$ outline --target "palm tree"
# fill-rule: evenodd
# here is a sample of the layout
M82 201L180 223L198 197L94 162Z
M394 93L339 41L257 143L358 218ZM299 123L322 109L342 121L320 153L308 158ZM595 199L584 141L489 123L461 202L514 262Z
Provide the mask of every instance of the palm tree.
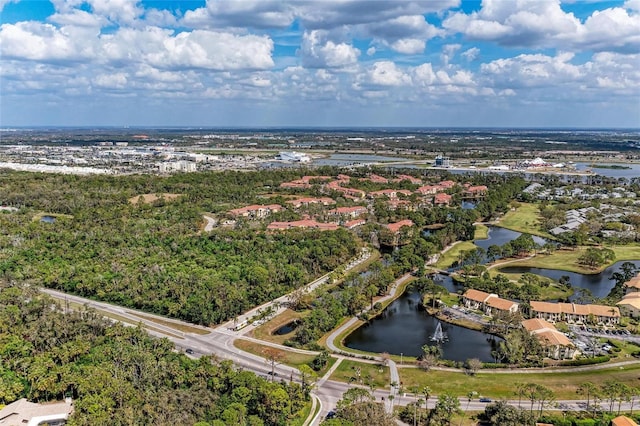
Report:
M587 382L583 383L578 387L576 392L581 395L586 395L587 403L587 412L589 412L590 406L590 400L591 396L595 394L597 389L595 385L591 382Z

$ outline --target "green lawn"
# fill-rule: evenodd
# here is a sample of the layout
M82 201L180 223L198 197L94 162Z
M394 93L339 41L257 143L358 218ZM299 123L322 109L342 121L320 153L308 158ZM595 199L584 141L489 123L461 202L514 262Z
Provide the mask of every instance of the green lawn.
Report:
M313 355L302 354L274 348L247 340L238 339L234 341L234 346L244 351L260 356L264 356L264 351L267 350L271 351L279 359L278 364L283 364L297 368L298 368L302 365L307 365L314 359ZM336 361L337 359L333 357L329 357L327 365L322 369L316 373L318 377L322 377L331 367Z
M454 262L458 260L459 255L461 251L466 250L473 250L478 247L470 241L464 241L457 243L442 255L441 255L439 259L433 266L438 269L446 269L450 267Z
M539 208L537 204L527 203L521 203L516 210L512 210L506 213L498 222L498 226L524 233L541 236L550 239L554 239L553 236L540 230L539 214L540 214Z
M462 242L458 242L445 253L441 255L439 259L433 266L438 269L448 269L454 262L458 260L458 257L461 251L466 250L473 250L478 247L471 241L464 241ZM478 240L487 239L489 230L487 226L480 224L475 225L474 240Z
M376 388L388 388L390 383L390 377L389 368L374 364L365 363L344 359L329 379L334 380L368 386L372 385Z
M481 224L475 224L474 240L478 240L487 239L488 237L489 231L489 227Z
M416 368L403 368L399 370L400 377L406 389L411 389L416 386L420 389L428 385L435 395L445 392L451 392L455 395L464 396L470 391L476 391L480 395L497 399L504 398L515 399L514 393L516 383L537 383L545 386L553 390L557 399L579 399L576 390L581 383L590 382L597 384L601 384L607 381L615 381L636 387L640 370L640 363L622 368L616 368L579 372L527 373L484 373L480 372L475 376L469 376L461 372L430 371L426 372Z
M539 254L532 258L506 264L505 267L510 266L523 266L539 268L563 270L568 271L585 274L597 274L610 265L605 265L598 269L592 269L586 268L578 264L578 258L586 252L587 247L580 247L573 250L569 249L558 250L550 254ZM610 247L614 251L616 255L614 262L626 260L640 260L640 245L627 245L629 246ZM497 270L501 267L495 266Z

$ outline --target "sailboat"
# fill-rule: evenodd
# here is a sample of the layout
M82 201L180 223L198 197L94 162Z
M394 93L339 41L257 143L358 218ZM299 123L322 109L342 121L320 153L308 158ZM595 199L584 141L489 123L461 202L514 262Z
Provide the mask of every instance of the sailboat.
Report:
M436 328L436 329L430 340L434 342L441 343L448 340L447 334L443 332L441 323L439 321Z

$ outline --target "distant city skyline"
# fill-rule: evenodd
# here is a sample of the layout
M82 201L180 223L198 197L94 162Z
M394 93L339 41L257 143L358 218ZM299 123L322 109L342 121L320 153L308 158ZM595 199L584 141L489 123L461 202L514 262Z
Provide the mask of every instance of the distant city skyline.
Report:
M0 126L216 127L221 128L297 127L302 128L395 127L434 128L457 127L556 128L640 128L640 0L615 1L505 0L464 1L456 0L404 1L321 0L293 1L266 0L0 0Z

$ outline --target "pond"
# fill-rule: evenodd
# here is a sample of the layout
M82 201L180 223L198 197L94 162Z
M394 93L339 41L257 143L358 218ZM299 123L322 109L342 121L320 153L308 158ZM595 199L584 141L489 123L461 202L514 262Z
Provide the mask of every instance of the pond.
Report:
M606 297L614 286L615 282L608 279L613 273L621 271L621 265L626 261L620 261L607 268L602 272L598 274L582 274L560 270L514 266L501 268L499 272L508 273L525 273L527 272L542 276L558 281L561 277L566 275L570 278L570 282L573 287L588 289L594 297L601 298ZM640 267L640 261L629 261L638 267ZM579 297L578 293L571 297Z
M280 327L272 333L275 335L284 335L289 333L293 331L297 328L299 324L299 320L295 320L295 321L290 322Z
M492 226L489 226L488 239L477 240L473 241L476 246L481 247L486 250L489 246L494 245L502 246L508 242L512 241L522 235L520 232L514 231L504 228ZM539 245L543 245L547 242L545 239L537 236L532 236L535 243Z
M476 207L476 203L472 201L462 201L461 206L462 209L464 210L468 210L475 209Z
M356 330L345 339L345 346L354 349L377 353L387 352L391 354L412 356L419 357L422 353L421 347L426 344L432 344L431 339L436 329L439 320L429 315L422 309L419 293L408 291L387 307L381 315ZM443 331L447 334L449 339L442 344L443 358L456 361L464 361L470 358L477 358L485 362L494 361L491 355L492 343L502 340L491 335L442 322Z
M40 220L41 222L50 223L54 223L56 219L56 217L48 215L44 215L46 216L42 216Z

